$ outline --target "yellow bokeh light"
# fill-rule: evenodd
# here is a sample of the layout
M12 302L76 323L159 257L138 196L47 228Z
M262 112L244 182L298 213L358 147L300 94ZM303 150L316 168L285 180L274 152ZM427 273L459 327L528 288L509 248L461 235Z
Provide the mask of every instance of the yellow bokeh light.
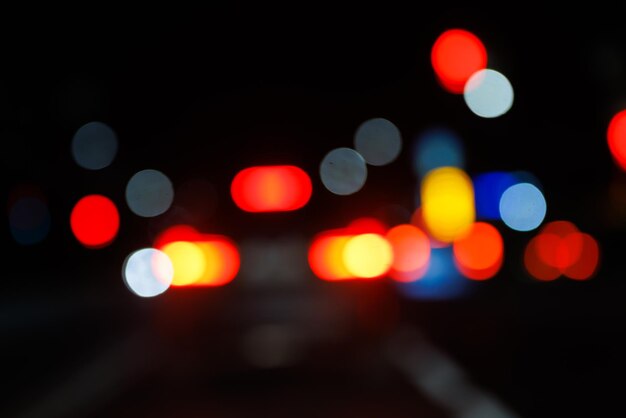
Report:
M198 245L191 242L183 241L175 241L163 247L162 251L170 258L174 269L174 274L172 282L172 286L185 286L196 282L202 278L205 272L206 266L206 262L204 252Z
M233 280L239 270L240 262L238 251L234 244L225 239L216 239L213 240L197 242L198 247L202 250L205 263L203 275L194 284L200 286L221 286Z
M331 275L337 279L344 279L349 278L353 275L347 268L344 261L343 254L346 244L352 238L349 236L337 236L335 237L330 237L328 243L327 251L325 253L324 261Z
M347 241L344 246L342 255L344 267L353 275L362 278L372 278L380 276L386 273L390 268L393 261L393 251L391 246L387 240L380 235L371 233L355 235Z
M198 282L211 282L215 280L215 277L218 277L223 267L224 262L221 258L221 254L218 247L214 243L208 242L203 242L196 245L202 250L205 267L202 276L198 278Z
M437 240L448 243L468 232L475 219L475 207L473 186L470 177L462 170L455 167L442 167L429 171L421 183L421 197L424 221L431 235Z

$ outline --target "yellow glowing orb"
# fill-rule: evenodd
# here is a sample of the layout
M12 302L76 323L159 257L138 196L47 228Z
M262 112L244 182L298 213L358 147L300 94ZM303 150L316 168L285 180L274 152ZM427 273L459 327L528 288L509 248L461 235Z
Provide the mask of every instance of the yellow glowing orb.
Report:
M174 274L172 282L172 286L184 286L194 283L203 277L206 267L206 263L203 249L191 242L183 241L175 241L165 246L162 251L170 258L174 269Z
M343 249L343 261L346 269L352 274L357 277L364 278L372 278L380 276L386 273L390 268L393 261L393 252L392 247L386 239L380 235L371 233L367 233L354 236L347 241Z
M437 240L448 243L468 232L475 219L475 207L473 186L470 178L463 170L453 167L441 167L428 172L421 184L421 196L424 221L429 232Z

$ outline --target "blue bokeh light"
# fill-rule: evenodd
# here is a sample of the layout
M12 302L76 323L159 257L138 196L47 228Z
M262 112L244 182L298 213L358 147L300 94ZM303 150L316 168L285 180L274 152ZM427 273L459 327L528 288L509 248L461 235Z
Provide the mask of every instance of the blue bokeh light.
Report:
M514 174L505 172L495 171L493 172L488 172L477 175L473 180L474 191L477 217L481 219L490 220L501 220L499 205L502 194L510 187L519 182Z
M35 196L26 196L18 199L10 208L9 213L9 223L11 234L16 242L22 245L30 245L38 243L44 240L49 233L50 225L50 214L46 203L41 199Z
M535 185L528 183L518 183L508 188L502 195L499 206L500 215L504 223L513 230L520 231L530 231L536 229L543 221L545 217L547 209L546 201L541 191Z
M462 277L454 265L452 247L432 248L428 269L423 277L413 282L398 282L397 286L400 292L405 296L412 299L431 300L444 300L460 298L466 296L470 290L471 285L470 281Z
M439 167L450 166L463 168L465 164L464 153L462 142L458 136L452 131L446 128L440 127L425 130L417 139L414 143L412 156L413 168L417 176L422 177L429 171Z

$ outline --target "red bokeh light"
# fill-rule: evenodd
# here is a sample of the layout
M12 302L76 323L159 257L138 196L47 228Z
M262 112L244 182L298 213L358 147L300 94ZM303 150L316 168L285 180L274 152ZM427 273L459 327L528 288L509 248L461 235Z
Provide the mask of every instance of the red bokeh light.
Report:
M453 243L453 250L454 258L457 268L465 277L476 280L484 280L493 277L499 270L503 261L504 245L502 237L498 230L493 225L483 222L476 222L472 226L469 232L461 238L456 239Z
M387 232L386 237L393 249L394 259L389 274L392 279L402 282L412 281L420 279L427 271L431 250L429 238L423 231L415 226L408 224L401 224L392 228Z
M70 217L70 226L73 233L77 240L83 245L88 248L101 248L110 244L114 239L119 231L120 221L119 213L117 207L109 198L97 194L93 194L81 198L72 209Z
M233 180L231 186L231 195L238 208L248 212L279 212L296 210L306 205L312 195L312 183L306 172L296 166L285 165L281 166L258 166L246 168L238 173Z
M610 121L607 132L607 138L609 149L614 159L622 170L626 170L626 110L622 110L615 115Z
M431 53L431 62L434 70L439 81L445 89L452 93L458 94L462 94L467 80L476 72L486 68L487 62L487 55L486 48L478 37L472 33L462 29L450 29L441 34L434 43Z
M599 262L599 247L596 240L590 235L580 232L575 225L567 221L554 221L545 225L541 230L527 245L524 257L524 263L528 272L537 279L545 281L554 280L562 275L575 280L585 280L591 278L597 270Z

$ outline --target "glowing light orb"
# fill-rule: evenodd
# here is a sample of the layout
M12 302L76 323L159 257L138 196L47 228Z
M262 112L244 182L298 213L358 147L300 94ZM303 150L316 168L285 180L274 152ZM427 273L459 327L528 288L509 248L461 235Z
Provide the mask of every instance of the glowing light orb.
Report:
M384 237L377 234L368 233L357 235L349 239L345 244L342 255L345 267L352 274L357 277L364 278L372 278L379 277L387 272L390 268L393 261L393 254L392 247Z
M502 195L499 206L501 218L506 225L512 229L518 231L528 231L536 229L543 221L546 215L547 205L544 197L541 191L535 186L529 183L519 183L508 188Z
M493 118L498 117L508 112L513 105L514 95L512 86L508 79L502 74L494 70L488 69L484 69L472 75L465 86L464 93L464 98L467 105L472 112L478 116L485 118Z
M382 118L375 118L366 121L361 124L356 131L354 141L355 149L365 160L369 164L376 166L382 166L392 162L399 156L402 146L402 141L400 131L393 123L386 119Z
M609 124L607 131L607 140L610 152L614 160L622 170L626 170L626 110L622 110L613 116Z
M367 176L367 169L365 159L355 150L348 148L338 148L329 152L323 159L320 165L320 175L323 185L331 192L338 195L349 195L355 193L361 189L365 183Z
M599 266L600 252L599 245L595 238L588 234L581 233L579 238L582 242L582 247L580 257L563 270L563 274L570 279L579 280L587 280L594 276Z
M221 286L227 284L235 278L240 268L240 257L238 249L233 242L225 237L215 235L211 237L210 235L204 237L204 241L197 243L198 247L203 251L203 255L205 262L205 268L203 274L194 284L196 286Z
M308 259L309 265L313 273L318 277L324 280L332 281L345 280L354 278L353 274L349 272L345 265L343 257L343 251L346 244L352 236L340 229L335 231L327 231L316 236L313 240L308 253Z
M464 171L453 167L442 167L429 172L422 182L421 189L422 211L423 220L430 234L436 239L443 242L450 242L466 233L471 227L475 219L474 195L471 180Z
M554 280L562 275L575 280L586 280L592 277L597 270L599 263L599 247L597 242L591 235L580 232L573 223L566 221L554 221L545 225L535 237L528 243L525 253L524 264L530 275L539 280Z
M201 234L193 227L183 224L170 227L160 233L155 240L154 247L163 251L171 258L174 266L173 286L222 286L232 281L238 274L241 262L238 248L232 240L225 236L214 234Z
M321 232L312 239L308 254L308 263L313 273L322 280L334 281L378 278L388 271L393 260L393 249L384 236L386 229L379 220L372 218L359 218L351 222L347 227Z
M529 274L536 279L543 281L552 281L556 279L561 275L561 271L557 268L544 263L539 256L539 253L537 249L537 235L528 242L524 252L524 265Z
M166 291L170 286L174 272L172 263L167 255L160 251L153 248L145 248L136 251L129 255L126 259L123 266L122 273L124 281L130 291L139 296L144 297L154 297Z
M428 236L420 229L415 226L407 224L402 224L394 227L389 230L386 235L387 241L391 244L393 251L393 262L389 273L391 278L398 281L410 281L420 279L425 273L430 257L431 249Z
M91 170L98 170L106 167L110 165L115 157L118 146L117 137L114 131L107 125L101 122L93 121L82 126L77 130L72 139L71 148L72 155L76 163L82 167Z
M475 35L467 30L459 29L451 29L444 32L438 37L433 46L431 52L431 62L436 75L442 86L451 93L461 94L468 79L476 72L487 67L487 51L481 40Z
M77 240L84 246L88 248L100 248L109 245L114 239L118 233L120 222L119 214L116 205L108 198L101 195L94 194L83 197L76 203L71 212L70 217L70 226L73 233Z
M177 241L172 243L165 245L162 250L170 259L173 265L174 271L174 275L172 281L172 285L177 286L185 286L196 282L203 276L206 265L202 249L194 243L185 241Z
M260 166L247 168L239 172L234 178L231 184L231 196L238 207L245 211L252 212L277 212L297 210L305 205L309 201L312 191L312 185L309 177L301 168L286 165L284 166Z
M468 278L478 280L484 280L493 277L499 270L502 264L504 245L502 237L499 232L493 225L483 222L475 222L467 234L455 240L453 244L453 251L455 262L461 273Z
M172 203L174 196L174 190L171 182L167 176L158 170L149 169L140 171L133 175L127 184L125 192L125 196L128 206L132 212L139 216L146 217L154 217L163 213L169 209Z
M489 172L476 175L473 180L477 218L492 220L501 220L499 206L502 195L507 189L518 182L517 177L513 174L505 172Z
M535 249L541 261L552 267L562 270L570 266L580 258L582 250L583 241L578 229L572 222L562 221L553 221L545 225L541 230L536 239Z

